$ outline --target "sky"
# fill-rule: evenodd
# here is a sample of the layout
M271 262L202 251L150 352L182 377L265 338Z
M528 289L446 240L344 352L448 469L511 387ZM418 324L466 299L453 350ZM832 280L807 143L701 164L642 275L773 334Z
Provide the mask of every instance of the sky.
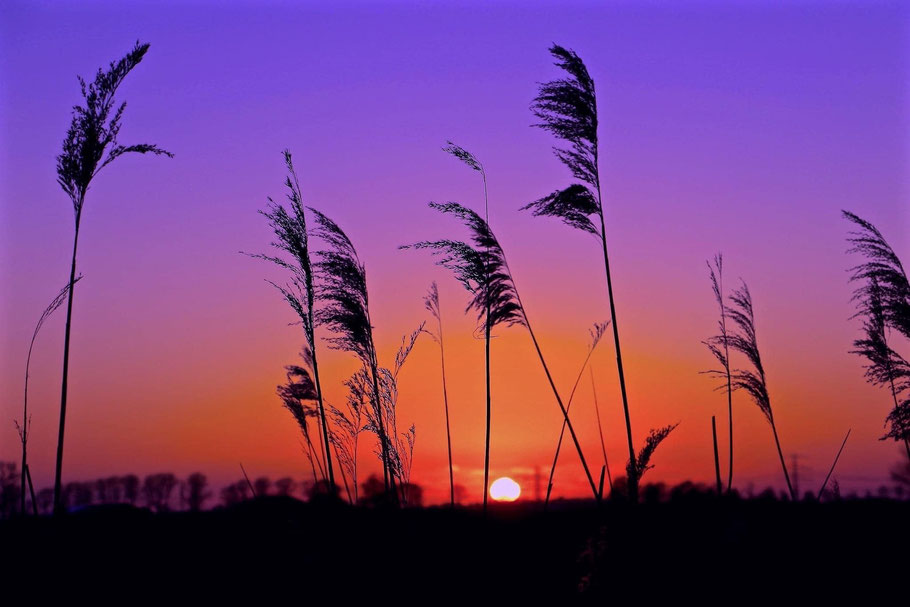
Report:
M216 486L240 478L239 462L253 476L310 476L296 426L275 395L286 365L296 362L304 338L290 310L265 280L282 280L282 272L239 252L267 252L272 235L258 209L284 195L282 149L292 150L307 204L324 211L348 232L365 263L380 360L390 366L402 337L428 318L421 301L431 280L438 281L442 301L456 480L473 500L481 497L484 426L483 341L476 338L465 291L424 253L397 249L420 239L465 236L456 223L428 208L427 201L458 201L482 209L482 186L476 175L440 150L448 139L460 143L485 163L492 221L560 391L566 398L585 354L588 328L610 317L598 242L557 222L518 211L521 206L569 183L570 175L552 154L553 137L537 128L528 107L540 82L560 76L546 49L554 42L578 51L597 84L606 225L635 444L640 448L650 427L681 424L658 450L645 482L713 482L711 415L717 415L721 454L726 453L726 397L704 373L714 362L701 342L715 331L716 315L705 260L723 251L728 285L746 279L754 297L758 337L783 450L798 461L801 490L817 489L847 429L853 431L835 474L844 492L876 489L901 455L894 442L879 442L890 397L863 381L862 361L848 352L860 326L853 314L842 209L849 209L879 226L898 254L910 260L910 192L908 188L908 8L890 2L707 2L339 3L243 2L11 2L0 9L0 458L17 461L25 356L38 315L68 279L73 232L72 205L56 183L55 159L80 93L75 75L90 76L142 40L152 47L118 92L128 104L120 137L124 143L151 142L174 153L174 159L126 156L101 172L87 196L81 229L73 323L64 481L119 474L203 471ZM547 473L562 420L526 331L500 327L492 344L492 476L513 475L532 496L535 468ZM447 461L438 348L421 337L400 376L399 421L417 430L413 476L431 503L447 497ZM37 340L30 370L31 468L37 486L52 485L61 373L64 311L50 319ZM735 488L784 487L769 425L755 405L740 393L734 396ZM628 456L612 339L604 339L592 359L611 472L620 476ZM580 384L572 414L588 460L602 465L590 380ZM352 356L321 346L319 353L327 400L340 405L346 395L341 382L358 367ZM587 482L571 447L561 457L553 495L584 496ZM380 468L364 443L361 475Z

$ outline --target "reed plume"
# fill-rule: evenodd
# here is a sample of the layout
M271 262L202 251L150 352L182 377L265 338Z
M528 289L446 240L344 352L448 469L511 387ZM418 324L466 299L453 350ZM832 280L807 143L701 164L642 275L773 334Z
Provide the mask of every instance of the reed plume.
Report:
M268 209L259 211L267 220L276 238L270 245L281 252L282 256L255 254L250 257L266 260L290 272L290 281L283 286L270 281L297 315L306 339L309 363L314 381L317 409L321 430L320 441L326 446L321 455L329 483L334 487L335 481L333 464L330 449L330 430L323 397L316 352L315 331L316 324L315 311L316 297L306 218L299 181L293 164L291 152L284 149L283 156L288 174L285 179L286 195L290 210L268 197Z
M859 314L866 312L872 289L879 289L882 309L887 326L901 333L905 338L910 339L910 282L899 258L880 232L874 225L847 211L843 211L843 216L859 228L850 232L847 240L851 246L847 253L863 256L864 261L851 269L850 282L860 283L854 293L854 300L857 304Z
M515 285L502 248L486 221L474 211L454 202L441 204L430 202L431 207L445 214L453 215L460 219L470 231L472 244L455 240L422 241L402 248L428 249L437 257L437 264L451 270L456 278L472 295L466 311L474 310L478 317L478 326L483 325L488 336L491 328L503 324L508 326L519 325L527 329L556 400L568 427L594 496L599 501L600 496L567 412L553 380ZM488 457L485 462L485 476L488 480ZM485 486L484 495L486 501L487 490Z
M302 356L306 366L294 365L285 366L286 371L287 383L277 387L277 393L284 407L291 413L298 425L305 440L307 456L313 468L315 478L317 470L324 481L328 478L322 463L323 458L312 456L316 449L312 440L308 420L313 417L318 417L318 410L314 404L318 401L316 386L309 368L311 359L309 350L305 347ZM319 449L320 454L325 450L322 444Z
M481 286L480 290L484 298L483 330L485 347L485 377L486 399L484 476L483 507L485 514L487 509L488 499L492 409L491 374L490 369L492 331L496 323L491 309L494 304L492 296L497 286L492 283L493 278L489 273L490 268L482 267L482 273L475 278L483 281L475 283ZM474 171L479 172L483 186L484 208L484 219L489 225L489 201L486 174L482 163L472 154L462 147L449 140L442 150L457 159ZM490 252L485 248L486 253Z
M67 303L67 316L65 329L60 414L57 447L54 494L54 514L62 514L62 473L69 364L69 356L78 241L83 208L87 192L93 180L102 169L121 156L132 153L174 156L169 152L152 144L121 145L118 139L126 103L116 105L114 96L125 78L141 61L149 48L149 44L141 44L137 41L133 49L117 62L111 62L107 70L99 69L93 82L87 83L79 76L80 89L84 104L74 106L70 125L62 145L62 152L56 157L57 182L70 199L73 206L75 226Z
M330 439L336 450L337 459L341 468L351 480L353 487L353 495L348 495L353 504L358 502L358 484L357 463L359 436L364 429L363 413L369 405L370 393L369 370L362 367L343 383L348 389L348 394L346 398L346 411L329 405L329 409L334 423L334 428L330 435Z
M369 372L371 388L370 405L376 424L376 431L379 438L385 487L397 501L394 470L391 464L391 441L385 426L380 388L380 371L373 336L365 267L361 261L352 242L340 227L323 213L309 207L316 220L315 236L325 243L326 248L316 253L317 259L314 265L315 275L319 279L316 285L316 296L324 305L315 312L315 320L330 330L332 336L325 338L331 348L349 352L354 355Z
M396 496L404 503L408 503L405 485L409 482L416 428L412 425L408 431L399 435L397 427L398 379L401 370L424 328L423 322L409 335L402 338L400 346L396 354L393 368L379 367L379 408L366 410L367 423L366 428L378 435L381 427L385 430L388 441L387 454L392 477L399 480L400 495Z
M742 389L749 395L765 416L771 426L779 458L790 495L794 501L798 498L791 483L781 447L771 405L764 368L757 343L752 300L747 284L743 281L740 288L734 290L729 296L730 305L726 307L726 316L734 322L737 329L733 334L728 336L729 347L745 356L753 369L736 369L732 374L732 384L735 389Z
M910 458L910 364L890 346L888 332L889 328L910 339L910 284L899 258L875 226L851 213L843 211L844 217L859 227L850 233L847 241L852 245L847 252L863 256L864 261L851 269L850 281L859 284L852 295L857 311L855 316L862 316L864 338L855 340L851 352L866 359L865 377L870 384L889 387L894 407L885 420L888 430L883 438L903 442L908 458Z
M455 502L454 473L450 424L445 367L444 345L440 303L437 283L433 281L430 286L427 294L424 298L425 307L436 320L436 330L425 329L426 333L439 345L445 418L446 428L450 487L450 506L454 507Z
M39 332L48 318L59 308L67 298L70 288L69 282L58 293L40 316L33 332L28 351L26 362L24 388L23 420L21 424L14 420L22 445L22 455L20 487L20 513L25 514L26 476L28 472L27 463L27 445L31 424L31 418L28 412L28 393L31 357L34 345ZM32 503L34 513L37 515L37 504L33 498ZM75 278L73 283L77 282L82 278L81 274Z
M714 256L713 262L707 262L713 293L719 309L718 333L702 342L720 364L721 369L704 371L705 373L719 377L725 381L727 394L728 410L729 452L727 487L726 491L730 492L732 487L733 467L733 440L732 399L733 387L729 353L730 340L727 328L727 308L724 302L723 277L723 255L719 253ZM723 389L724 386L720 386L716 389Z
M635 462L629 461L626 468L629 485L632 486L633 482L638 487L643 474L654 467L650 462L657 448L679 424L677 423L655 429L651 429L644 445L637 455Z
M555 65L567 73L567 77L541 84L538 93L531 106L532 113L542 122L534 125L548 131L569 145L565 148L553 147L554 154L570 171L577 182L547 195L523 207L522 210L530 210L534 216L557 217L569 226L595 236L601 244L610 309L619 380L624 412L630 463L634 467L636 463L632 432L607 244L598 162L598 121L595 84L583 62L575 52L554 44L549 50L555 61ZM630 483L630 490L633 500L637 502L638 486ZM629 478L634 481L638 474Z
M595 323L592 329L589 329L590 341L588 347L587 352L572 388L566 407L567 414L569 412L579 383L583 373L588 364L593 353L599 343L610 322ZM553 485L553 481L566 427L566 420L563 421L549 477L545 499L545 506L548 505ZM605 467L606 465L606 453L604 447ZM599 422L599 412L598 414L598 424ZM610 483L612 489L612 479Z

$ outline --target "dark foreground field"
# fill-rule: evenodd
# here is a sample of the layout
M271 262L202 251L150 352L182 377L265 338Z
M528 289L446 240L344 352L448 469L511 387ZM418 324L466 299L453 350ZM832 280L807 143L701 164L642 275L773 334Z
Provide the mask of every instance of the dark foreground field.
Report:
M491 602L559 604L578 599L650 603L664 597L739 603L760 594L787 600L862 591L864 605L888 595L904 605L910 580L910 503L880 500L851 500L820 504L754 500L722 502L703 498L683 503L644 504L635 508L612 503L599 512L589 503L555 503L547 513L530 504L494 508L485 521L479 510L441 508L389 510L318 506L287 498L265 498L207 512L155 514L131 507L107 506L68 515L61 521L44 518L0 522L3 587L29 591L35 597L63 593L93 602L130 602L131 593L142 602L156 595L182 605L193 596L204 596L203 605L227 596L231 605L242 596L270 596L285 592L297 603L364 601L385 604L437 604L463 598L485 605Z

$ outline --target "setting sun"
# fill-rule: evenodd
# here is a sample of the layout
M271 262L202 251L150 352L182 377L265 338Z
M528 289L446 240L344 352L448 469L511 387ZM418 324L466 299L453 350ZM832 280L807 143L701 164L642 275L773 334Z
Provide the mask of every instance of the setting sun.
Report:
M511 502L517 500L521 493L521 489L518 483L512 479L507 477L501 477L493 482L490 487L490 496L496 501Z

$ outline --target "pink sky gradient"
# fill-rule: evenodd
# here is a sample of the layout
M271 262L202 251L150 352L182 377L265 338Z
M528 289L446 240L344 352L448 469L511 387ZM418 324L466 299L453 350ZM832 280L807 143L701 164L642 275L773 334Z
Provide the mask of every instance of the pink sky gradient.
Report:
M460 233L455 222L425 207L430 199L483 205L477 176L439 150L451 138L484 161L490 181L490 215L558 383L566 398L583 356L588 327L609 317L597 242L550 220L532 218L518 207L570 181L528 109L539 82L558 76L546 49L555 42L578 51L597 82L608 235L635 437L639 446L650 427L681 422L659 451L645 481L713 480L710 416L726 429L726 400L700 372L713 363L702 342L716 327L705 259L722 250L729 282L745 277L755 299L757 329L784 451L799 455L802 489L816 489L848 428L854 429L836 474L844 491L878 487L899 455L896 445L879 441L889 396L863 382L861 360L847 353L860 325L852 316L842 209L850 209L879 226L903 260L910 263L910 205L908 201L908 15L898 2L800 2L783 9L760 3L502 3L334 3L331 9L298 3L43 2L11 1L0 9L0 460L18 460L19 446L12 420L20 417L25 354L37 317L68 277L73 225L71 204L56 184L54 161L79 94L76 79L123 55L138 38L152 49L119 92L127 106L122 141L155 143L175 153L175 159L127 157L104 170L88 195L80 240L79 270L86 276L76 289L64 480L128 473L203 471L217 484L239 479L238 461L254 476L309 476L294 423L273 392L304 340L288 308L264 281L282 274L237 252L264 252L272 238L259 210L268 196L283 197L282 148L292 149L307 203L324 211L348 232L366 263L379 351L389 365L401 337L426 317L421 298L434 278L440 286L447 338L456 480L479 499L483 464L483 342L472 337L473 319L462 316L467 294L425 254L396 250L399 244ZM513 473L530 496L530 471L549 466L561 419L525 332L502 328L493 344L493 477ZM434 502L447 496L445 435L436 345L421 339L401 375L400 421L418 425L414 477ZM37 486L52 484L64 318L62 310L45 327L32 357L30 462ZM737 394L735 487L783 485L769 426L754 404ZM612 342L606 339L593 359L613 475L621 474L626 451ZM600 466L589 383L584 381L573 407L587 455ZM327 397L340 405L344 395L340 382L356 368L350 355L322 350ZM572 449L565 450L554 494L584 495L585 480ZM364 445L363 466L378 469Z

